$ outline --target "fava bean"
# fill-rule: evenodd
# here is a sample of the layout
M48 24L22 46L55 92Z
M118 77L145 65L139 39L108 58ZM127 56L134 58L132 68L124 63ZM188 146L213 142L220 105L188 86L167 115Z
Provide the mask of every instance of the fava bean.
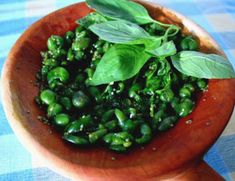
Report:
M178 113L180 117L184 117L188 115L192 111L194 104L190 99L187 98L185 99L179 104L179 108Z
M80 109L83 108L88 105L89 101L89 98L81 91L77 91L79 92L75 92L73 95L72 102L75 107Z
M48 117L52 117L57 115L57 114L61 113L62 109L62 106L60 104L56 103L53 103L49 105L47 111L47 113Z
M58 114L55 116L54 123L58 126L63 127L67 125L70 121L70 119L68 115L66 114L60 113L62 114Z
M180 89L179 93L180 97L184 98L189 97L191 97L191 92L188 88L184 87Z
M47 78L49 84L50 84L54 81L58 81L57 80L61 82L62 83L66 83L68 81L69 77L69 73L65 68L61 67L57 67L53 69L48 73Z
M44 90L43 90L40 95L40 98L42 102L43 103L47 105L54 103L56 99L56 94L52 91L48 89Z
M94 143L98 141L100 139L106 134L107 134L107 130L103 128L104 129L100 129L94 132L90 133L88 137L89 137L89 139L90 143Z
M85 138L84 137L71 135L66 134L62 137L67 141L70 142L76 145L88 145L89 143L89 141Z
M72 122L66 127L65 132L68 134L72 134L77 133L83 131L88 128L94 124L92 119L90 115L86 116L81 117L79 120L77 120Z

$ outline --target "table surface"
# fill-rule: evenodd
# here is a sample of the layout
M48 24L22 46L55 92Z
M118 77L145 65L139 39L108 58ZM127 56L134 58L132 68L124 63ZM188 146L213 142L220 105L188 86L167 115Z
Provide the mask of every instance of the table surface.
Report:
M152 0L152 2L156 2L170 8L175 10L192 19L210 33L212 36L219 44L225 52L234 68L235 66L235 0ZM42 17L55 10L80 1L74 0L0 0L0 71L10 50L14 43L25 30L33 23ZM0 180L54 180L69 180L47 168L36 158L32 157L28 152L21 144L16 137L9 125L6 118L2 107L2 103L0 101ZM235 180L235 112L233 115L229 123L221 136L204 157L204 160L227 180L229 181Z

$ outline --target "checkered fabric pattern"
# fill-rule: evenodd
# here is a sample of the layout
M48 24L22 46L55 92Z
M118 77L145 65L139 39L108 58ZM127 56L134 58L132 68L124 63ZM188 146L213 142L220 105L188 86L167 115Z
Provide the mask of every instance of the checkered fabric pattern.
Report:
M152 0L150 1L158 3L175 10L190 18L207 30L220 45L235 68L235 0ZM24 31L33 23L45 15L55 10L79 1L77 0L0 0L0 68L2 71L2 66L10 49L14 43ZM32 157L24 147L20 144L9 125L3 111L2 105L0 102L0 180L9 180L13 181L26 180L51 180L55 181L60 180L68 180L47 168L38 161L37 158ZM235 180L235 112L223 133L217 141L204 157L204 160L228 181Z

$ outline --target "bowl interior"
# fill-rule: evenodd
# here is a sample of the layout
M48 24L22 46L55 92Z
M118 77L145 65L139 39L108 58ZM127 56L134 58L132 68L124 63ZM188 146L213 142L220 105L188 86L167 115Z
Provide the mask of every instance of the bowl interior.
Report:
M118 154L101 147L89 149L84 149L72 146L66 143L61 139L59 134L48 126L37 120L37 116L43 113L34 102L34 98L38 93L38 88L34 86L35 76L41 65L40 51L46 50L46 42L50 35L55 34L62 35L67 31L76 28L75 20L79 19L92 11L83 3L78 3L55 12L45 17L30 27L20 38L12 49L4 67L3 76L3 97L4 107L11 126L24 145L35 155L46 161L50 166L71 176L81 175L79 176L92 175L100 176L107 175L124 175L132 174L138 176L144 176L159 175L178 168L182 165L201 156L217 138L224 128L228 121L232 111L234 103L235 84L234 80L209 80L209 90L203 93L192 114L180 120L174 128L155 137L151 143L141 148L137 148L126 154ZM210 38L208 34L195 24L181 15L165 8L147 3L140 2L146 7L153 18L166 22L177 24L181 27L183 32L187 34L193 34L200 43L200 47L202 51L206 52L223 54L216 43ZM189 125L186 120L193 120ZM111 159L115 156L115 160Z

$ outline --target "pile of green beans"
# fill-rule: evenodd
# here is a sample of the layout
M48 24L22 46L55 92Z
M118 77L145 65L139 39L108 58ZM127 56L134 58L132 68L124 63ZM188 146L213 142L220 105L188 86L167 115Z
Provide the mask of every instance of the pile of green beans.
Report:
M124 152L136 145L140 145L148 143L157 133L168 130L176 124L179 119L186 116L192 112L199 91L207 89L207 84L206 80L196 78L184 75L174 69L169 60L153 58L149 60L135 77L125 81L113 82L107 85L93 86L89 86L89 81L92 77L97 65L104 54L113 44L100 39L90 31L82 26L78 26L75 30L66 32L63 36L53 35L48 39L46 51L41 52L42 62L42 66L36 77L39 84L40 91L36 99L36 103L47 113L42 119L51 125L62 134L63 139L73 144L82 146L102 144L115 151ZM184 36L179 33L171 39L176 43L178 50L196 50L198 46L197 42L190 36ZM150 24L144 26L145 30L154 35L159 35L164 34L164 28Z

